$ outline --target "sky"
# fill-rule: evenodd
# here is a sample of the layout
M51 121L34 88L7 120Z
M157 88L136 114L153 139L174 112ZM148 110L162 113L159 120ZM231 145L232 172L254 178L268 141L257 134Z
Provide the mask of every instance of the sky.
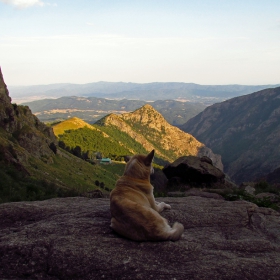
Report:
M73 0L0 0L0 66L7 86L61 83L76 83L81 84L101 81L146 83L153 82L182 82L208 85L236 84L253 85L280 84L280 0L274 0Z

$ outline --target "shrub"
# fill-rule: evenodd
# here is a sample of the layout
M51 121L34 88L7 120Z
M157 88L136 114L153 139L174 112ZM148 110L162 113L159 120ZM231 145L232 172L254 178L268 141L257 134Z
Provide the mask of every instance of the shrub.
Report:
M265 181L261 181L257 183L256 183L254 187L255 187L256 190L256 194L264 192L274 193L275 194L279 194L279 188L276 187L271 185Z

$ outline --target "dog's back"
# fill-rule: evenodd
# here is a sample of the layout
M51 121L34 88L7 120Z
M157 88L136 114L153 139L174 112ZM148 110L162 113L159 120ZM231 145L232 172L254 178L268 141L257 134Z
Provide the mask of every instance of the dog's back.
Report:
M111 221L111 227L119 234L133 240L142 241L149 240L153 241L168 240L178 240L182 234L184 229L183 224L175 223L171 229L166 220L158 213L165 208L170 208L170 206L164 203L156 204L153 194L153 187L150 183L150 175L152 168L152 161L154 154L153 150L148 156L138 155L132 157L128 162L125 169L124 175L117 181L115 189L111 192L110 199L110 206L112 218Z

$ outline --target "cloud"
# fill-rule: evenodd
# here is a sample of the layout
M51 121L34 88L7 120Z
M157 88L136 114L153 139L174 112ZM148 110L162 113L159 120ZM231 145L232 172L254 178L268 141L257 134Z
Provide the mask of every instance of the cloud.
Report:
M16 8L23 9L28 8L34 6L44 6L48 5L57 6L56 4L52 4L43 2L39 0L0 0L0 2L2 2L6 4L15 6Z

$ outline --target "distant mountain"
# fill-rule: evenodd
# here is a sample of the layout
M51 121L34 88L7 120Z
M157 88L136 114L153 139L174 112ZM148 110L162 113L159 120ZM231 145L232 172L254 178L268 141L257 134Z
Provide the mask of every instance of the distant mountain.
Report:
M208 148L205 145L198 141L191 135L182 131L176 127L169 124L159 112L155 110L152 106L147 104L131 113L126 113L119 115L111 114L103 118L94 125L102 130L102 127L109 127L118 131L124 132L143 146L148 152L155 148L157 156L165 160L172 161L183 155L190 155L201 156L206 155L212 159L214 164L215 165L222 170L223 168L220 156L215 154Z
M24 86L10 87L10 92L15 102L19 103L46 98L56 98L65 96L97 97L115 99L132 99L150 101L172 99L178 99L187 100L193 102L197 102L208 105L234 97L250 93L270 87L275 87L280 85L259 85L255 86L247 85L202 85L191 83L176 83L172 82L164 83L150 83L140 84L136 83L110 82L96 82L98 83L78 84L58 84L44 85Z
M248 181L258 178L273 171L280 166L280 87L264 90L244 96L231 99L208 107L202 112L180 127L181 129L195 136L198 140L203 142L215 152L221 154L226 172L233 179L237 182Z
M64 120L73 117L77 117L89 123L93 123L109 113L114 113L119 114L133 111L147 103L152 104L152 106L162 114L163 114L167 121L173 125L179 125L185 123L187 120L201 112L206 106L199 103L181 102L173 100L158 100L154 102L149 102L138 100L129 100L125 99L121 100L110 100L102 98L90 97L88 98L71 96L73 97L63 97L56 99L45 99L22 104L29 106L34 114L42 121L47 122L53 122L59 120Z

